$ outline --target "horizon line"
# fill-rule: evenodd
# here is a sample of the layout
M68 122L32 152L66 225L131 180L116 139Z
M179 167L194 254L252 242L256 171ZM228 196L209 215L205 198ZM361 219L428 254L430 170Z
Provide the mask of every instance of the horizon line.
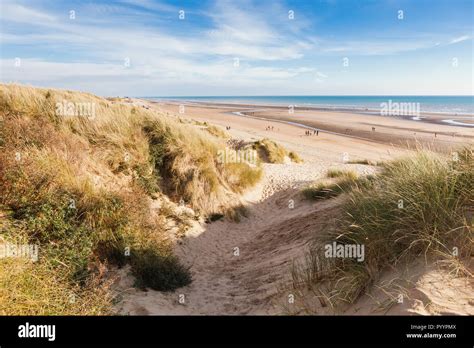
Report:
M374 94L352 95L346 94L337 95L332 95L185 95L179 96L175 95L169 96L132 96L135 98L194 98L217 97L221 98L230 97L474 97L474 94L469 95L461 94L451 94L453 95L441 94L424 95L416 94Z

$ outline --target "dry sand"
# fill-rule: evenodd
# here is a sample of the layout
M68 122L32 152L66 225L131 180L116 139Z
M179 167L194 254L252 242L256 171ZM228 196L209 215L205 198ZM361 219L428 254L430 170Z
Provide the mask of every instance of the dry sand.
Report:
M450 146L469 141L473 130L441 124L407 121L396 121L376 116L358 115L335 115L318 114L318 124L322 130L318 135L306 136L302 128L287 124L235 115L228 111L241 111L240 107L231 109L219 107L186 106L184 115L179 113L177 105L133 100L138 107L156 108L173 116L193 119L224 127L229 126L232 137L245 140L256 140L267 137L298 153L304 160L304 164L264 164L265 175L260 184L242 197L249 207L249 216L239 223L219 221L208 224L196 224L175 248L176 253L183 263L189 266L193 279L191 284L174 292L142 291L132 287L133 281L126 268L120 271L121 276L116 288L124 299L116 307L121 314L190 314L194 315L215 314L288 314L333 313L330 308L321 306L313 294L299 294L294 304L288 304L288 296L292 296L290 271L292 263L303 260L310 239L340 213L338 209L340 198L314 203L303 200L299 192L302 187L324 177L329 168L345 168L354 170L363 175L377 171L375 166L343 163L344 154L349 160L366 159L373 161L384 161L404 154L410 151L392 145L401 139L405 140L414 129L419 133L427 134L435 129L439 135L434 141L445 142ZM391 273L376 286L374 293L369 293L344 312L348 314L396 314L431 314L435 313L474 314L474 309L472 284L462 284L461 292L458 287L460 280L448 276L435 269L427 270L422 265L408 275ZM409 285L406 300L401 304L394 302L392 293L396 287L386 280L394 277ZM364 129L375 124L376 132L384 133L384 137L365 135ZM351 128L353 134L335 134L323 132L340 132L341 127ZM258 114L270 118L275 114L275 109ZM454 131L458 133L456 137L444 135ZM300 120L307 116L301 114Z

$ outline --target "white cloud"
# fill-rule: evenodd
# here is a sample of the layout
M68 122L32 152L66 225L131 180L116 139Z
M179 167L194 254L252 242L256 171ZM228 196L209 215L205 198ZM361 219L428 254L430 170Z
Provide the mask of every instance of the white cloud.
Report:
M31 8L15 3L10 3L5 0L5 3L1 4L0 19L3 21L11 21L15 22L33 24L37 24L50 23L56 21L56 18L50 14Z
M467 35L465 35L452 39L449 43L449 44L453 44L468 40L471 38L471 37Z
M321 50L326 53L356 54L359 55L385 55L403 52L415 51L420 49L424 49L436 46L436 43L429 41L417 39L398 39L394 40L374 41L351 41L325 45L323 43Z
M286 79L313 72L313 68L304 68L290 69L269 67L245 66L234 67L232 60L209 64L199 64L185 60L180 60L165 58L160 58L155 65L134 65L132 59L130 67L125 67L124 62L110 63L70 63L52 62L35 59L22 59L20 67L15 67L15 59L4 59L0 60L3 81L16 81L27 80L31 82L41 82L46 80L55 81L69 81L73 82L78 79L105 80L110 78L119 79L144 79L166 82L181 80L197 82L205 79L206 83L218 82L223 80L242 81L266 81Z
M142 8L146 10L158 11L163 12L178 12L179 8L171 5L156 1L144 0L120 0L120 2L124 4L136 6Z

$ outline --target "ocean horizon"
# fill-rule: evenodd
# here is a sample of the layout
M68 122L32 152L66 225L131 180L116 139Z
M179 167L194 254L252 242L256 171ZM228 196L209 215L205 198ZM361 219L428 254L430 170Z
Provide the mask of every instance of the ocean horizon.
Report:
M204 102L236 104L269 105L281 106L308 107L331 109L345 109L357 111L373 111L378 112L384 103L417 103L421 112L430 113L467 115L474 115L474 96L397 96L393 95L381 96L311 96L301 95L299 96L170 96L166 97L154 96L140 97L142 98L157 101L175 101Z

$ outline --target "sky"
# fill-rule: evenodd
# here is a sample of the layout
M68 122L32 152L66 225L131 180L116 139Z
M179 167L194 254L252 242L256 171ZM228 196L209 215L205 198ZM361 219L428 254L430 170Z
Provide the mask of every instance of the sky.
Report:
M473 0L305 0L295 1L273 0L216 0L186 1L144 0L86 1L0 0L0 81L92 92L104 96L187 96L278 95L473 95Z

